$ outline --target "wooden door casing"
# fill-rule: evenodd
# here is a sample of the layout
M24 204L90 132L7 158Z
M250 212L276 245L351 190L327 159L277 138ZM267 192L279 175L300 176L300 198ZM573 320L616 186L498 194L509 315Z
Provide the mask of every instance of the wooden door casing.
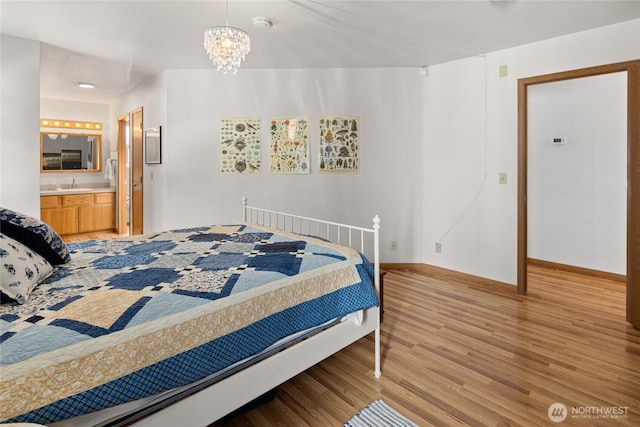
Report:
M143 112L142 107L131 112L131 151L132 149L131 163L131 235L143 234L143 192L144 188L143 181Z

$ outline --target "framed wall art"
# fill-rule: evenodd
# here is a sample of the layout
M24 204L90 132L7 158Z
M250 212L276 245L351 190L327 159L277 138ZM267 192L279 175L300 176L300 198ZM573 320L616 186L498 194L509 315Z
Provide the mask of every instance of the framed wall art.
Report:
M162 135L161 126L152 128L146 129L144 133L145 149L145 164L161 164L162 160L161 155L161 145Z
M296 117L292 118L274 118L270 119L269 144L269 169L271 173L278 174L307 174L310 172L309 153L309 119L306 117Z
M347 117L321 117L319 120L319 169L320 173L357 173L359 169L359 117L351 116Z
M220 128L220 162L221 172L226 173L251 173L260 172L261 162L260 125L261 119L253 117L231 117L221 119Z

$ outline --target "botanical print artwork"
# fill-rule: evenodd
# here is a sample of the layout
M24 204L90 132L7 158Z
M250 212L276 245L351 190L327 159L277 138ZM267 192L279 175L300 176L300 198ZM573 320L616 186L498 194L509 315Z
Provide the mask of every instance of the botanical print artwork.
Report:
M260 136L260 118L222 118L220 129L221 141L220 145L221 151L221 172L236 173L245 173L260 172L261 155Z
M319 168L320 172L358 172L359 166L359 117L322 117L319 121Z
M299 118L276 118L270 120L270 151L269 160L271 173L284 174L306 174L310 172L309 163L309 130L308 126L309 120L305 117Z

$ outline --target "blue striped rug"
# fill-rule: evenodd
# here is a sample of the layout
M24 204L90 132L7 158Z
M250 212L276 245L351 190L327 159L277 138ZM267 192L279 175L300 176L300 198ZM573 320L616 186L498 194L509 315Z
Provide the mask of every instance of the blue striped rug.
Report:
M352 418L352 419L345 423L343 427L418 427L418 425L414 423L393 409L382 400L377 400L367 406Z

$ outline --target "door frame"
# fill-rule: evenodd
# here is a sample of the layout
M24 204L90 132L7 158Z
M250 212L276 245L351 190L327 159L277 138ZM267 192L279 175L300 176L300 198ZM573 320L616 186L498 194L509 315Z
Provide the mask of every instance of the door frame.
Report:
M117 166L118 164L117 177L118 210L117 231L120 234L129 234L130 231L128 225L130 221L130 213L127 207L127 199L129 179L126 165L127 161L127 130L129 126L130 118L130 114L126 113L118 117L117 156Z
M527 245L528 241L527 230L527 184L528 162L528 87L534 85L619 72L627 72L627 260L626 275L627 297L627 321L640 329L640 60L629 61L531 77L518 80L518 194L517 271L517 294L527 295Z
M130 235L138 235L144 233L144 184L143 180L144 174L144 130L144 124L143 107L139 107L131 111L130 115L131 119L130 124L131 135L130 146L131 153L130 176Z
M117 230L119 234L135 235L143 233L143 202L144 198L143 177L144 170L143 151L143 106L118 116L118 140L117 144L118 154L118 215ZM134 169L140 173L136 180ZM138 192L136 196L137 203L134 199L134 191ZM127 194L130 198L127 204ZM127 147L127 138L130 142Z

